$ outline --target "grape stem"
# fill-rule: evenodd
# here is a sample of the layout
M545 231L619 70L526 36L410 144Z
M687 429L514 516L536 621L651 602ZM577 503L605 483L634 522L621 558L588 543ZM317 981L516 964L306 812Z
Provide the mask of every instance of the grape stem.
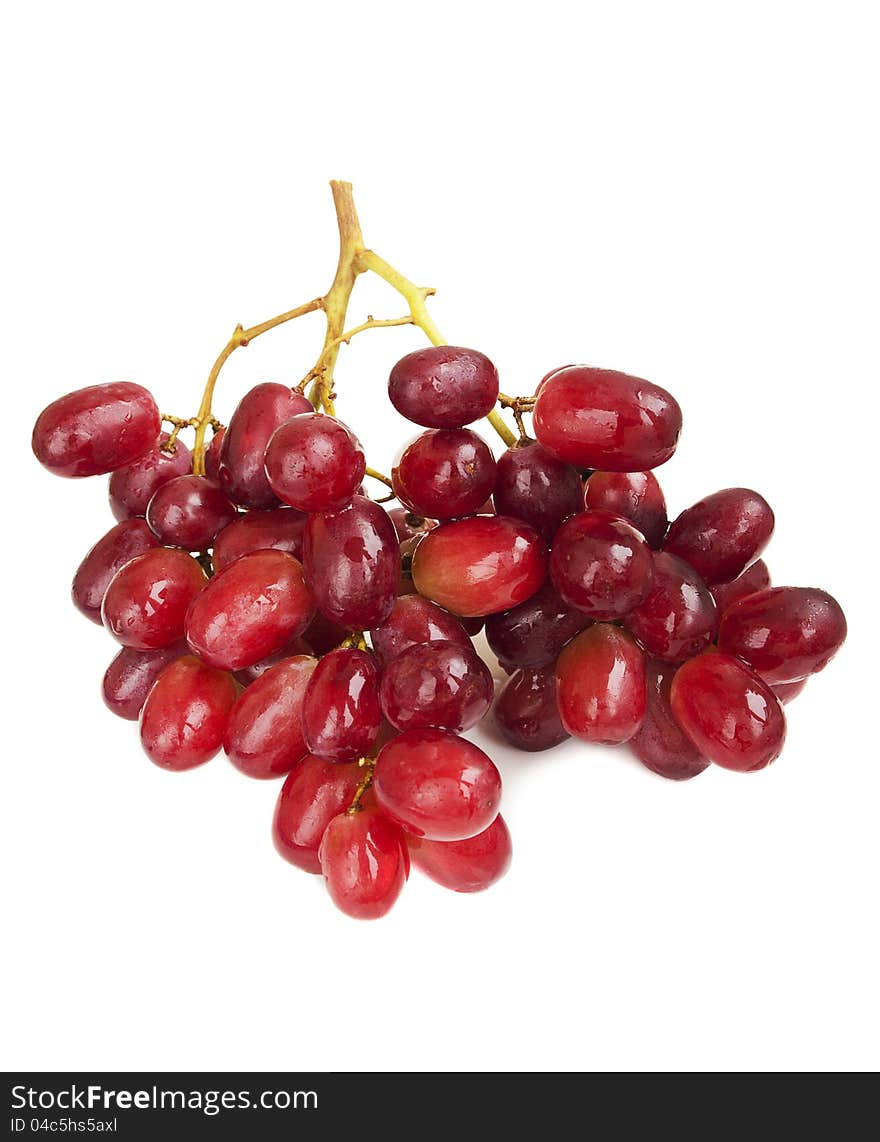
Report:
M536 401L536 397L511 397L503 393L499 393L498 402L502 408L509 408L513 413L519 433L519 444L529 440L528 434L525 429L523 419L523 413L533 411Z
M369 758L361 758L358 763L359 766L364 767L366 771L364 777L360 783L346 812L347 815L352 816L356 815L362 808L360 804L362 798L372 784L375 766L375 759Z

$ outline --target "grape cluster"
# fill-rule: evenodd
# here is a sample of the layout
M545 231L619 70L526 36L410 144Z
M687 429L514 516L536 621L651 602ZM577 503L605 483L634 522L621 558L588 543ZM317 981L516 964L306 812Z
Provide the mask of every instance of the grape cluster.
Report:
M623 373L571 365L546 375L531 398L500 398L518 416L531 411L535 440L524 435L498 459L471 426L499 402L498 371L480 352L443 345L408 354L391 371L388 394L397 411L425 430L403 451L389 481L400 506L388 510L365 494L366 452L350 428L286 386L261 383L244 396L225 429L218 426L200 466L182 441L164 434L155 400L137 384L103 384L64 396L39 415L32 448L44 466L65 477L110 474L110 504L117 523L89 552L73 578L73 602L122 645L102 680L105 704L120 717L139 721L142 746L155 765L177 771L204 764L222 749L236 768L253 779L283 778L274 814L274 844L288 862L324 877L333 901L351 917L378 918L394 905L413 864L442 885L466 893L484 889L504 875L511 857L510 835L499 811L502 778L486 752L462 736L491 711L505 740L525 751L543 751L573 736L585 742L628 744L643 765L669 779L693 778L711 763L740 772L764 768L779 755L786 731L783 707L838 650L847 631L840 605L821 589L771 586L761 555L773 531L773 512L760 494L736 487L706 497L669 523L663 493L652 470L672 457L681 429L680 407L665 389ZM508 678L496 698L493 675L472 640L485 627L485 639Z

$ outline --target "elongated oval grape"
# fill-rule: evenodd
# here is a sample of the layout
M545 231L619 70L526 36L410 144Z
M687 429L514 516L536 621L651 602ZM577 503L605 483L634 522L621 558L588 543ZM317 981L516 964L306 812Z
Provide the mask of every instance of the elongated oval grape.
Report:
M653 558L654 569L651 591L644 601L624 618L624 624L636 638L649 655L671 662L679 662L706 649L714 638L717 627L717 613L713 597L703 580L685 561L666 552L657 552Z
M430 428L457 428L482 418L491 412L498 398L499 383L497 370L490 360L478 351L444 344L414 351L400 359L391 371L388 388L390 400L399 413L414 423Z
M366 461L363 448L356 436L343 422L331 416L310 411L294 417L279 426L269 440L265 455L265 469L272 491L285 503L304 512L335 511L348 504L358 490L365 473Z
M129 382L114 382L96 385L74 391L53 402L38 417L32 434L32 449L40 463L56 475L67 477L82 477L105 474L130 463L153 449L159 437L161 425L160 414L153 396L142 386Z
M638 759L652 772L671 780L686 780L696 776L707 768L709 764L675 719L670 704L671 683L677 668L672 664L654 659L647 662L647 708L644 721L629 743Z
M192 458L189 448L179 439L174 440L172 453L163 449L169 438L168 433L162 433L156 445L141 457L124 466L113 471L109 480L109 501L112 512L117 521L145 516L148 503L157 489L170 480L191 472Z
M284 507L265 511L253 510L238 516L217 534L213 544L212 561L215 572L244 555L257 550L275 549L285 551L300 560L302 555L302 538L306 520L306 515L291 508Z
M183 636L188 607L205 587L206 578L202 569L193 557L183 551L157 546L129 561L115 574L108 587L102 605L103 626L123 645L142 650L159 649L169 646Z
M372 754L382 721L379 698L379 671L372 654L355 648L343 648L332 651L323 657L312 675L305 695L303 709L303 726L304 738L311 753L336 761L352 761Z
M158 488L148 504L146 518L151 529L161 542L170 546L177 546L189 551L202 551L210 548L217 533L233 521L237 515L235 506L218 485L201 476L187 474L171 479Z
M430 532L419 544L413 556L412 567L413 581L419 593L459 616L468 617L482 616L510 609L534 594L544 581L547 565L546 545L537 532L527 524L502 516L479 516L442 525Z
M770 586L770 577L768 569L763 559L758 559L733 580L712 586L711 591L716 603L719 619L731 605L739 599L758 591L764 590Z
M166 769L178 771L195 767L211 759L220 749L229 715L237 695L237 687L231 675L210 667L191 655L186 655L166 666L150 691L141 715L140 734L144 750L155 764Z
M743 488L729 488L712 494L681 513L671 525L664 544L664 549L686 560L709 585L730 581L740 575L761 553L771 537L774 527L774 515L767 501L755 491Z
M654 577L651 551L641 534L623 520L604 511L586 511L572 517L559 528L551 553L550 576L565 603L593 619L604 620L619 618L641 604L649 595Z
M750 594L729 606L722 619L718 639L719 649L744 660L766 681L773 684L793 682L824 669L843 644L847 631L846 619L838 602L826 592L817 588L777 587Z
M308 684L318 662L310 656L300 655L285 660L268 669L239 696L230 713L223 740L224 749L231 762L242 772L251 777L265 779L283 775L307 753L302 724L303 703Z
M328 619L349 630L369 630L380 625L388 618L394 606L400 572L398 543L393 524L381 506L362 496L355 496L349 505L337 512L317 513L309 517L304 534L303 563L307 581L320 611Z
M672 681L670 697L672 711L676 720L703 756L724 768L746 772L764 768L780 754L785 739L786 723L780 703L766 682L737 659L727 654L711 651L697 656L679 667Z
M554 663L566 643L591 624L592 620L582 612L566 604L549 578L539 590L523 603L509 610L488 617L485 626L487 642L504 668L539 667Z
M109 530L89 551L75 573L71 589L72 600L77 609L92 621L100 625L102 621L101 608L108 587L116 572L133 558L159 545L158 541L142 519L123 520Z
M387 743L378 755L372 786L378 806L409 833L435 840L461 840L481 832L489 826L497 814L501 795L501 778L493 762L479 747L461 737L435 729L412 729L404 732Z
M452 642L434 641L408 648L386 665L382 678L380 691L382 711L392 726L400 730L433 727L458 733L475 726L489 709L494 692L494 682L488 668L472 648Z
M372 646L380 662L386 665L410 647L433 641L441 641L455 643L465 649L471 649L471 641L461 622L447 611L419 595L413 594L399 597L385 622L369 632Z
M278 426L296 415L314 411L307 398L278 383L266 382L253 387L239 402L223 435L217 459L217 474L221 486L232 501L245 508L268 509L278 506L278 499L270 486L264 467L265 452L271 436Z
M137 720L152 686L166 666L190 651L183 640L165 648L156 650L138 650L124 646L108 666L102 681L102 695L105 703L112 713L126 720Z
M500 812L487 829L473 837L464 840L447 842L427 840L410 836L407 841L412 864L431 879L442 886L457 892L471 893L485 890L502 878L509 868L512 857L512 846L509 830Z
M645 380L617 371L572 365L552 375L541 386L533 413L534 431L540 443L555 456L577 467L609 471L636 472L650 470L667 461L674 453L682 425L681 410L676 400L664 389Z
M646 689L645 656L629 633L616 626L600 623L583 632L565 647L557 663L557 701L562 724L568 733L584 741L617 744L627 741L637 732L645 716L647 701Z
M668 527L667 509L664 494L653 472L620 472L594 471L584 486L584 506L589 510L603 510L623 517L643 535L650 546L655 549L661 546Z
M497 514L517 518L531 525L550 543L564 520L581 510L583 491L578 471L572 466L556 458L536 441L528 440L515 445L502 454L498 462L493 499Z
M350 806L364 774L362 769L355 764L339 764L308 754L294 764L284 781L276 803L272 831L275 848L283 858L307 872L319 875L321 868L318 853L322 838L331 820Z
M524 668L515 671L506 682L497 699L493 711L496 724L504 738L517 749L532 752L542 751L554 747L569 737L559 715L556 693L557 687L555 667L551 665L543 668Z
M342 912L356 919L375 919L385 915L395 903L409 875L409 857L401 829L375 808L369 807L353 814L343 813L331 820L324 833L319 850L320 865L331 899Z
M208 664L225 670L240 670L268 656L302 633L314 614L314 601L304 581L301 563L285 552L276 550L260 550L243 556L217 573L193 604L186 618L186 637L193 650Z
M434 429L424 432L404 450L394 475L407 504L417 513L427 518L446 519L467 516L477 512L491 494L495 484L496 464L490 448L478 434L467 428L455 429Z

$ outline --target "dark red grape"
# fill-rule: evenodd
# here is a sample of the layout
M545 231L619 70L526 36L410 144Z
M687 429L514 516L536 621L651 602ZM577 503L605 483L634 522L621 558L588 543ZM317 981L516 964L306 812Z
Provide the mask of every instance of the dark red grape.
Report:
M318 663L313 657L297 656L283 661L268 669L241 694L232 708L223 739L224 749L230 760L240 771L254 778L272 778L287 773L295 763L307 753L302 724L303 703L308 685Z
M310 681L303 704L303 731L309 752L334 761L352 761L372 754L382 721L379 699L379 672L372 654L356 648L343 648L332 651L321 659Z
M496 368L488 358L475 350L445 345L418 350L403 357L391 371L388 388L390 400L399 413L414 423L430 428L457 428L475 421L491 413L498 398L499 382Z
M156 490L168 481L191 471L192 457L189 448L177 438L173 444L173 452L164 451L161 446L169 440L168 433L162 433L157 444L140 458L114 471L109 480L109 501L112 513L117 520L122 520L145 516L148 503Z
M327 618L319 611L317 611L303 634L302 638L312 649L316 656L320 657L334 649L350 635L350 628L343 627Z
M357 765L336 763L308 754L293 766L285 779L277 800L272 829L274 844L279 854L291 863L308 872L318 874L321 870L318 851L324 833L333 818L344 812L351 804L364 773Z
M645 538L649 545L656 549L662 545L668 526L666 502L661 487L652 472L621 472L595 471L589 478L584 487L584 505L589 510L603 510L622 517L632 524Z
M390 723L399 730L432 727L458 733L475 726L489 709L494 692L493 678L487 667L472 648L454 642L433 641L418 645L410 646L385 666L380 689L382 711Z
M222 444L226 430L224 426L214 432L204 454L205 472L206 477L216 483L220 483L220 456L222 449Z
M229 714L237 695L237 687L231 675L210 667L191 655L186 655L166 666L150 691L142 711L140 727L141 742L146 753L155 764L166 769L178 771L195 767L211 759L220 749Z
M108 587L102 605L103 624L122 645L142 650L161 649L183 638L187 609L206 585L206 576L194 557L180 550L156 547L129 561L115 574Z
M276 495L285 503L305 512L336 511L349 503L357 492L364 476L366 463L364 451L358 439L346 425L331 416L312 412L294 417L276 429L266 449L265 466L269 482Z
M652 469L667 461L674 453L682 425L681 410L676 400L664 389L647 381L617 371L580 366L572 366L556 373L542 384L533 413L534 431L541 444L560 459L579 467L609 471L638 472Z
M285 552L274 550L263 550L246 554L216 574L193 604L186 618L186 635L191 648L206 662L221 669L239 670L265 658L302 633L314 614L314 602L304 581L301 563Z
M664 544L664 549L686 560L709 585L730 582L760 555L772 535L774 524L774 515L767 501L756 492L743 488L729 488L708 496L680 514L671 525Z
M402 830L375 808L367 808L353 814L342 813L331 820L324 833L319 850L320 867L332 900L341 911L356 919L374 919L385 915L395 903L408 877L409 859Z
M373 789L378 806L409 833L435 840L458 840L473 836L487 828L497 815L501 794L501 777L491 759L474 744L453 734L434 729L412 729L400 734L385 745L378 756L373 779Z
M56 475L67 477L83 477L104 474L131 463L155 448L161 427L160 414L153 396L142 386L127 381L95 385L74 391L53 402L38 417L32 434L32 449L40 463Z
M212 561L215 572L220 570L243 555L258 550L275 549L287 552L299 560L302 555L302 539L306 518L304 514L293 509L285 507L266 511L250 511L237 517L217 534L214 541Z
M336 512L318 513L310 516L304 533L303 562L307 581L314 595L318 607L325 617L349 630L370 630L384 622L393 609L400 574L399 547L393 525L381 506L364 497L356 496L348 506Z
M406 448L395 471L395 478L407 504L417 513L428 518L447 519L474 514L492 493L495 483L496 463L486 442L469 428L456 429L434 429L424 432Z
M153 684L167 665L190 651L183 640L159 650L137 650L124 646L113 659L103 677L102 693L105 704L115 714L124 719L136 721Z
M570 737L563 725L559 714L556 695L557 685L554 666L549 666L542 669L527 668L516 670L506 682L495 703L494 715L497 726L507 741L518 749L531 752L542 751L553 747Z
M176 477L164 483L154 494L147 507L147 521L151 529L161 542L170 546L177 546L189 551L202 551L211 547L215 535L238 516L235 506L218 485L200 476L189 474Z
M546 545L537 532L525 523L503 516L478 516L442 525L430 532L419 544L413 557L412 575L417 591L455 614L466 617L478 617L509 609L533 595L544 580L547 564Z
M808 678L804 678L791 682L771 684L770 688L776 696L785 705L799 695L807 684Z
M549 578L538 591L523 603L505 612L489 616L486 622L486 636L490 647L504 667L539 667L554 663L565 644L593 622L584 613L567 605Z
M646 694L645 656L631 635L617 626L600 623L583 632L566 646L557 662L557 700L561 721L568 733L584 741L617 744L627 741L637 732L645 716L647 699Z
M469 893L485 890L502 878L510 866L512 855L510 834L502 816L499 814L487 829L473 837L451 842L434 841L409 836L407 842L413 865L438 884L454 891Z
M685 780L696 776L708 767L709 763L680 727L673 714L670 703L671 683L677 668L669 663L653 659L647 662L647 711L641 726L629 743L639 760L654 773L672 780Z
M749 594L727 607L720 625L718 643L720 650L742 659L766 681L773 684L797 681L824 668L844 643L847 631L846 619L838 602L826 592L816 588L778 587Z
M77 609L94 623L101 624L101 607L108 587L116 572L133 558L157 546L159 542L142 519L133 519L120 522L109 530L91 549L81 563L74 576L71 590L72 600Z
M454 643L465 649L471 649L470 639L458 619L429 600L417 594L399 597L395 603L392 612L383 624L371 630L370 635L372 646L381 663L386 665L410 647L433 641L442 641Z
M550 556L550 573L554 584L565 602L591 618L604 620L620 618L645 600L651 589L653 574L652 554L642 535L622 519L603 511L587 511L571 517L558 531Z
M723 615L727 608L739 599L758 591L764 590L770 586L770 577L768 569L763 559L758 559L733 580L715 585L710 588L715 601L719 618Z
M743 772L758 770L770 764L781 753L786 731L785 717L778 700L768 685L740 661L727 654L710 651L693 658L678 668L671 685L671 709L676 720L703 756L722 767Z
M650 656L672 662L680 662L706 649L713 640L717 629L717 614L713 596L700 576L683 560L666 552L656 552L653 558L654 567L652 588L647 598L624 618L624 624L637 639Z
M246 508L269 509L278 506L278 500L271 487L264 468L264 458L270 438L278 426L299 414L313 412L310 402L302 395L281 384L269 382L257 385L246 394L239 403L226 429L219 447L218 472L220 485L234 502Z
M498 462L493 501L498 514L517 518L531 525L550 543L564 520L581 510L583 492L579 474L575 468L553 456L536 441L528 440L515 445L502 454Z

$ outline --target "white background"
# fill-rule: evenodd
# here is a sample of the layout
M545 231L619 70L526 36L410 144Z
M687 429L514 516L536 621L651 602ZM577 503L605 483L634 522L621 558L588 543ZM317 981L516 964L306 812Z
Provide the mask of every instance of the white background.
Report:
M871 3L607 4L181 3L39 3L11 8L4 31L4 358L3 867L7 878L2 1065L16 1068L327 1069L343 1070L824 1069L877 1067L877 594L876 527L878 240L876 9ZM483 349L498 363L506 391L528 392L547 369L576 359L632 371L672 389L686 412L681 449L660 474L673 513L715 488L744 483L765 493L779 521L767 558L776 582L823 586L841 598L851 637L835 663L791 707L787 750L769 771L747 777L714 769L689 784L664 783L621 752L570 744L549 755L514 755L481 735L502 768L516 864L501 886L473 898L448 893L414 874L391 917L361 925L334 911L321 884L276 857L268 832L277 785L246 781L221 758L182 776L159 771L141 754L135 729L104 711L98 685L113 644L69 606L69 580L83 553L110 525L104 481L59 481L39 468L29 452L30 426L41 407L65 391L106 379L135 379L154 390L164 411L192 415L209 365L237 322L255 323L325 290L336 262L329 177L353 179L367 241L410 276L439 289L432 310L448 339ZM414 329L370 332L342 353L338 408L367 444L371 464L385 468L412 432L382 396L390 364L422 341ZM224 418L251 383L299 380L318 352L321 318L313 315L237 353L222 376L216 410ZM385 285L361 281L350 317L403 312Z

